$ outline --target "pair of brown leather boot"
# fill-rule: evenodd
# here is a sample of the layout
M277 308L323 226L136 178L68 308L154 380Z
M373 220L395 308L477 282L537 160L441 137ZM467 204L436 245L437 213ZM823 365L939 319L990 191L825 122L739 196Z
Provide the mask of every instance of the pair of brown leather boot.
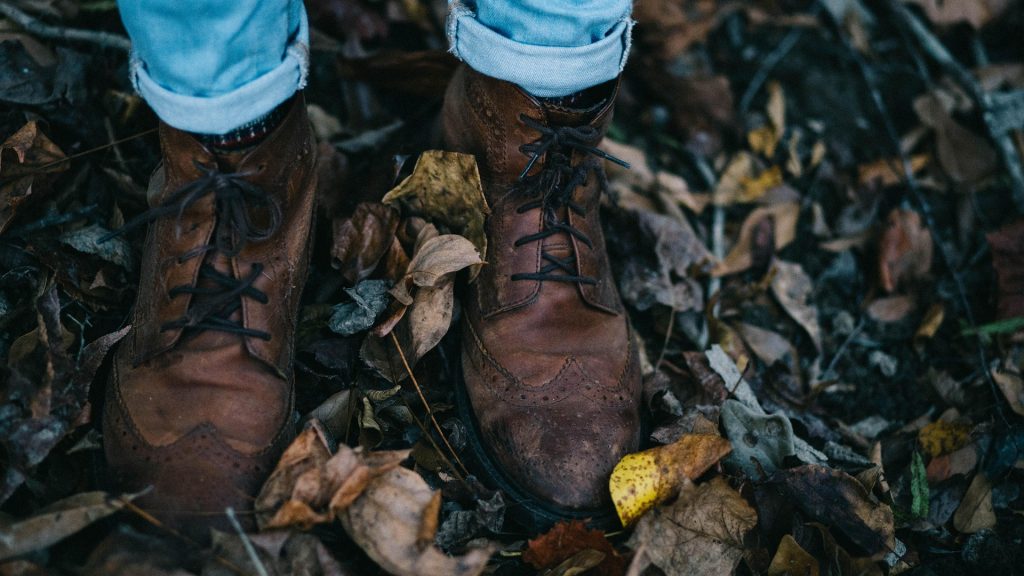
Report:
M116 354L104 410L104 445L110 476L116 488L132 492L152 486L139 504L170 525L202 539L209 527L228 528L225 507L233 507L242 519L251 518L253 498L294 433L292 355L295 324L309 256L315 189L315 147L301 95L295 96L283 122L253 150L237 155L214 154L188 134L162 124L160 134L164 162L150 186L151 210L135 223L150 222L132 330ZM461 67L448 89L442 119L447 149L475 154L492 214L488 220L488 262L465 298L462 332L464 386L460 390L480 464L532 522L547 524L563 517L598 517L608 512L607 478L618 459L639 443L639 368L627 320L611 276L598 214L603 153L596 149L610 116L617 83L595 88L604 95L585 110L543 103L517 87Z

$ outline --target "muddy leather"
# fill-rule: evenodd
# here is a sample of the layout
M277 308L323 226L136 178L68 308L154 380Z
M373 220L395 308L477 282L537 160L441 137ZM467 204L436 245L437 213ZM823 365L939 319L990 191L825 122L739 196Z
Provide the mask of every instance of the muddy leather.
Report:
M576 188L571 198L585 208L584 216L569 211L570 223L592 241L592 248L564 232L516 247L516 240L542 230L542 208L516 213L528 198L512 189L531 158L519 148L541 136L520 119L523 114L550 127L590 124L602 135L610 119L615 87L609 84L609 97L592 110L576 111L543 104L513 84L490 78L463 66L456 72L446 95L441 124L447 149L476 155L486 198L492 211L487 221L487 262L465 297L462 331L462 363L466 389L485 446L511 481L543 503L570 509L602 508L609 504L608 477L620 457L639 448L640 371L629 324L610 271L599 215L601 159L573 150L571 164L592 167L585 184ZM537 273L542 266L541 244L547 253L563 259L575 254L578 275L597 278L597 284L544 280L511 280L515 273ZM529 173L540 172L546 159L541 156Z
M143 253L141 277L130 333L116 352L106 394L103 428L108 475L114 489L133 492L152 487L137 503L161 521L203 541L210 527L231 530L223 511L231 505L244 525L252 526L253 499L293 435L293 380L291 361L297 312L308 265L316 182L315 147L301 94L294 96L284 121L255 148L235 155L215 155L190 135L161 123L159 130L163 161L150 186L149 204L158 205L166 195L201 176L197 164L248 174L245 178L265 191L281 206L282 220L275 233L264 241L251 241L233 258L215 251L189 258L178 258L211 241L219 222L213 194L198 200L179 217L161 218L150 224ZM186 314L196 295L168 293L173 286L195 284L203 261L223 273L244 279L255 262L265 267L253 286L267 295L266 304L248 296L230 319L271 335L269 340L210 329L187 335L180 329L162 330L162 325Z

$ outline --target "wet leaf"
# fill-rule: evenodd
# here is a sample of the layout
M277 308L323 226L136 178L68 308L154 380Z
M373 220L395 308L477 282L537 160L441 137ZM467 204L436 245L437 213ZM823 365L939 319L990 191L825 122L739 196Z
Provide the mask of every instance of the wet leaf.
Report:
M523 553L523 561L536 569L543 570L555 568L587 551L600 553L600 558L592 567L596 568L593 573L596 576L615 576L623 573L625 566L624 560L615 550L602 531L587 528L585 523L579 520L559 522L544 534L528 541L526 549Z
M992 251L992 265L996 273L998 284L997 301L998 299L997 318L1003 320L1024 318L1024 218L1019 218L987 235L987 240Z
M771 285L772 292L789 316L806 331L819 354L822 350L821 337L821 330L818 320L818 310L813 301L814 286L811 279L799 264L778 260L775 264L775 273L772 278Z
M482 573L492 552L489 548L472 549L463 556L448 556L426 542L432 542L436 533L438 499L420 475L406 468L396 467L369 481L357 497L339 512L341 522L349 536L383 569L398 576L468 576Z
M996 519L992 502L992 487L990 482L984 474L979 472L973 479L960 505L953 516L953 523L957 530L963 533L974 533L984 529L996 527Z
M728 464L741 470L748 478L759 479L765 474L769 474L782 467L784 459L795 454L794 439L792 425L787 417L780 413L771 415L758 413L740 402L732 399L723 402L720 419L723 428L733 447L733 452L727 460Z
M1013 411L1018 414L1024 416L1024 380L1021 375L1009 372L993 371L992 376Z
M484 230L484 222L490 210L484 197L475 157L469 154L429 150L421 155L411 175L384 196L383 203L388 204L400 201L407 204L414 212L443 225L471 241L478 254L486 254L486 236Z
M757 513L722 477L716 477L701 486L686 486L673 504L656 508L639 520L628 543L634 550L642 546L649 561L668 574L701 576L708 574L730 574L743 556L745 535L757 525Z
M79 493L38 510L31 516L22 520L12 521L0 515L0 560L4 560L48 547L81 530L91 524L121 510L125 504L135 498L135 494L115 498L103 491Z
M943 421L939 420L923 427L918 434L918 440L923 450L931 457L935 457L952 452L964 446L969 441L970 427L964 424Z
M893 209L887 217L887 225L881 236L879 243L879 278L882 288L887 292L891 293L919 281L929 273L932 264L933 244L931 234L923 225L919 214L912 210Z
M66 158L64 154L42 131L36 121L30 121L0 144L0 234L6 231L22 205L32 197L33 202L50 191L48 185L52 175L67 170L68 164L60 161Z
M658 504L667 500L677 493L685 480L698 478L731 450L730 442L717 435L703 434L686 434L671 444L657 447L624 456L612 472L609 483L611 496L623 526L629 526L644 514Z
M780 486L795 505L812 520L822 523L841 534L865 553L876 559L880 559L895 547L894 519L892 511L887 505L880 503L853 477L843 472L818 465L807 465L796 468L777 471L769 480L770 484Z
M820 573L818 561L800 546L792 536L787 534L783 537L768 569L768 576L818 576Z
M333 244L330 250L334 267L339 269L348 284L354 285L370 276L391 247L399 221L398 212L392 207L377 203L364 202L357 205L351 217L335 219L333 223Z

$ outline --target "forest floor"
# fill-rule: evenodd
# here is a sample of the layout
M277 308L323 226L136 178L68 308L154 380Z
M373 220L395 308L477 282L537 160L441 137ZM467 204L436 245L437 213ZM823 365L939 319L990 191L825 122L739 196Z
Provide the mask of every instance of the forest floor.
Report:
M642 349L647 451L617 471L610 485L626 527L605 532L569 522L537 535L505 519L513 502L482 480L466 455L467 429L455 408L458 302L483 246L483 200L466 157L436 150L435 125L445 87L458 62L445 52L443 0L307 0L313 33L308 108L319 143L319 207L313 259L299 323L295 366L300 434L255 502L261 531L218 533L206 547L161 527L123 495L103 492L99 424L110 350L124 334L138 279L141 233L97 241L146 208L146 183L158 163L157 120L127 82L127 43L114 0L2 0L0 6L0 419L0 574L551 574L986 575L1024 573L1024 12L1024 2L1012 0L638 0L633 47L604 149L632 164L630 171L610 165L603 220L616 278ZM417 283L419 265L444 267L435 284Z

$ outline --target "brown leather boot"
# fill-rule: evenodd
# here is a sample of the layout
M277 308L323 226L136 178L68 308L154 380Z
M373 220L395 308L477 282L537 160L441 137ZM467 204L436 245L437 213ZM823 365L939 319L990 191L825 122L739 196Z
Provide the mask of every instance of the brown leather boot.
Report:
M610 271L599 214L604 153L596 149L611 116L617 81L592 90L605 93L599 104L581 110L543 103L513 84L489 78L463 66L456 74L447 92L442 121L447 148L476 155L486 197L493 211L487 222L487 262L463 303L462 360L465 390L481 445L480 459L498 485L516 500L522 521L536 528L566 518L609 518L608 477L621 456L637 449L640 439L640 371L629 324Z
M104 408L104 442L109 474L115 488L131 492L153 487L138 503L162 521L202 541L211 527L230 530L224 508L232 506L244 524L252 525L253 498L293 435L293 336L309 255L315 191L315 150L302 95L296 95L282 123L256 147L242 154L214 154L188 134L162 124L159 131L164 163L150 184L150 210L125 228L150 222L131 331L115 355Z

